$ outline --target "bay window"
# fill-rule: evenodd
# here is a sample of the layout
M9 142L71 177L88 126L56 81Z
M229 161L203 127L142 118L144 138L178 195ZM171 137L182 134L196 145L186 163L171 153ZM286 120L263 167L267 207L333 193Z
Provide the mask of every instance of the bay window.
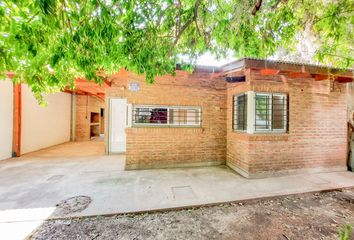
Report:
M262 93L250 91L240 95L234 96L233 107L234 112L233 121L233 129L236 131L245 131L248 133L276 132L283 133L288 130L288 98L287 94L281 93Z

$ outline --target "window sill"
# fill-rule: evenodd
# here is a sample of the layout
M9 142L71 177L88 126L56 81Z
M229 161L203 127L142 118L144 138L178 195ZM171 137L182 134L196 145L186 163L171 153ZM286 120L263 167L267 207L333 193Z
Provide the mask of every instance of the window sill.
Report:
M204 133L204 128L200 127L129 127L125 129L126 133L170 133L172 132L177 134L178 133Z
M262 135L266 134L271 135L288 134L288 132L284 130L274 130L272 131L256 131L252 134L257 134Z
M289 133L283 132L275 133L277 132L267 132L250 134L246 132L237 131L233 131L233 132L236 137L236 138L249 141L288 141L289 135Z
M188 125L189 126L178 125L180 126L176 125L177 126L171 125L132 125L131 128L202 128L202 126L194 126Z

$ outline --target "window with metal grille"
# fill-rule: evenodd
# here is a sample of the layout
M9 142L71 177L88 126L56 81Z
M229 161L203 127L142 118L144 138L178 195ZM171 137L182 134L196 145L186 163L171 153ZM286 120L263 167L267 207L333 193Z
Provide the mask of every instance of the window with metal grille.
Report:
M288 97L286 94L274 93L255 93L255 131L287 131L288 127Z
M245 131L247 130L247 94L240 94L242 95L237 95L233 97L233 128L234 130Z
M132 114L133 114L132 120L134 126L146 126L150 125L163 126L201 126L201 107L190 107L168 106L133 106L133 110Z

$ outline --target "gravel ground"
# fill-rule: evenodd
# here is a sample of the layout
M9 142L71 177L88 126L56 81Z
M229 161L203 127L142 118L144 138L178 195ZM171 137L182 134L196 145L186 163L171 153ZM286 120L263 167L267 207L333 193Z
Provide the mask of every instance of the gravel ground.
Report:
M95 217L66 220L54 220L45 222L29 239L43 240L54 239L102 239L106 240L113 239L149 239L153 240L166 239L240 239L244 240L265 239L287 240L292 239L308 240L313 239L338 239L338 229L349 223L352 227L352 235L350 239L354 240L354 189L312 194L302 194L265 200L249 201L245 203L238 203L184 210L169 211L160 213L129 215L119 215L108 217Z

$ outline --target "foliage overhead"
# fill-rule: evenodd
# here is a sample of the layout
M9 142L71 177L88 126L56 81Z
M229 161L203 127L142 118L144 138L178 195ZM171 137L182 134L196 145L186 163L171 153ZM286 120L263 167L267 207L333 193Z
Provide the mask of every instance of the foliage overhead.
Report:
M182 0L8 0L2 0L0 5L0 69L1 74L11 71L16 73L14 80L28 83L38 98L44 93L61 90L67 86L73 86L74 76L81 76L99 82L103 81L97 72L102 71L110 75L122 67L140 74L146 74L146 80L152 83L155 76L174 73L176 64L187 58L191 60L183 66L191 66L197 57L207 51L221 57L231 51L235 57L270 57L279 47L294 51L300 35L308 29L315 37L314 45L316 61L340 67L353 66L354 42L354 0L348 0Z

